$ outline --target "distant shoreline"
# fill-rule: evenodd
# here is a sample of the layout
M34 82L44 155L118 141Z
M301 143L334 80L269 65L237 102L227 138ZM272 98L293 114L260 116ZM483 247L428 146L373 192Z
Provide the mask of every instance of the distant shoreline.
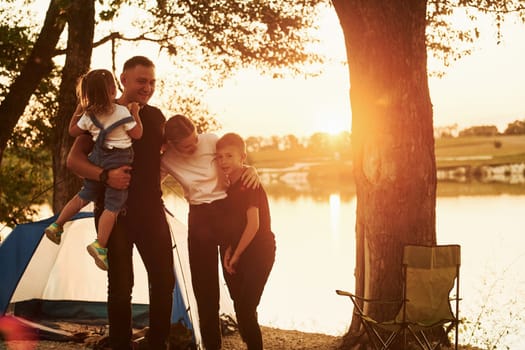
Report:
M464 182L474 179L484 182L513 182L520 181L511 177L525 177L525 135L501 135L499 136L468 136L436 139L435 151L437 175L439 181L451 181ZM281 150L267 148L250 154L250 163L258 169L260 173L272 180L286 177L290 180L317 181L347 181L353 179L352 161L351 150L341 149L310 150L306 148L301 148Z

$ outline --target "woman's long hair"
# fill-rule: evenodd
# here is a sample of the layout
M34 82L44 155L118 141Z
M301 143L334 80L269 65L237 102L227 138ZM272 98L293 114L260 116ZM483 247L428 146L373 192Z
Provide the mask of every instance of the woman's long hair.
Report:
M170 141L176 144L191 135L196 129L195 124L187 117L183 115L177 114L168 119L165 125L164 142Z

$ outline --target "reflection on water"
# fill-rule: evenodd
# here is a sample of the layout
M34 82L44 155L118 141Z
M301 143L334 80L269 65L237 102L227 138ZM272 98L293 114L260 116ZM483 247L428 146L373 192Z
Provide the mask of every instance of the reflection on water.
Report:
M438 181L437 196L484 195L511 194L525 194L525 165L518 164L496 167L482 167L478 176L468 175L468 170L455 168L451 169L442 169L438 171ZM356 196L354 180L348 177L341 179L335 178L308 178L307 173L303 172L300 176L295 173L290 176L286 173L278 172L281 176L269 175L261 171L262 181L268 193L277 198L285 198L292 201L300 200L306 196L314 200L322 202L333 193L338 194L342 202L351 200Z
M472 342L486 348L492 348L496 344L500 348L518 349L523 348L525 332L522 317L525 311L525 277L522 272L525 268L525 254L523 220L523 208L525 208L525 196L493 195L489 196L437 198L437 234L439 243L458 243L462 245L461 286L462 290L461 315L467 319L467 328L461 335L462 342ZM494 343L501 336L499 344Z
M445 197L449 196L453 197L462 196L481 196L504 195L525 195L525 185L514 185L507 183L491 182L493 183L482 183L474 180L466 183L462 183L447 181L438 182L437 193L437 197Z
M329 203L331 216L330 217L331 234L334 235L339 236L339 232L340 228L339 224L340 222L341 208L341 202L340 197L338 193L332 193L329 197Z
M259 307L259 315L261 323L269 326L338 335L343 335L350 323L352 310L350 301L335 294L335 289L354 290L355 244L355 219L356 203L354 185L328 183L323 185L311 186L312 192L286 191L283 186L265 185L269 195L272 223L277 242L277 258ZM525 189L521 188L512 188L499 184L479 184L472 186L448 183L439 183L436 210L438 243L453 243L462 245L461 292L460 316L466 320L460 335L460 344L472 343L486 349L493 347L514 349L523 348L525 333L522 317L525 313L525 259L523 215L525 204ZM165 198L168 206L182 222L186 222L187 206L183 200L168 194Z
M525 163L509 163L511 164L488 165L484 165L476 167L466 166L462 166L443 168L437 170L437 176L438 180L451 181L463 183L469 182L473 180L483 183L504 183L513 185L520 184L525 184Z
M275 198L284 199L292 201L301 200L305 197L307 197L315 201L324 202L329 198L331 194L337 194L341 201L348 201L353 199L356 195L354 182L350 181L319 181L309 182L307 187L303 186L299 187L295 186L291 183L279 181L272 181L268 183L263 181L263 183L267 192Z
M355 200L343 201L337 194L327 195L322 201L305 196L292 201L281 196L275 197L269 192L272 227L276 237L277 250L275 264L265 289L258 312L261 324L288 329L295 329L332 334L342 334L346 329L352 310L348 301L336 296L335 289L353 289L354 284L352 267L355 260L355 241L350 229L355 227ZM165 203L169 210L182 222L187 223L187 205L181 198L169 193L169 189L165 189Z

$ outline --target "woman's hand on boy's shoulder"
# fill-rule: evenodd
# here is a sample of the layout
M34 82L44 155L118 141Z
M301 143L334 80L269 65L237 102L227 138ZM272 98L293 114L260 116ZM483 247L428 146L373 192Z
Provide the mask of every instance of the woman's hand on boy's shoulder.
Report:
M255 167L247 165L244 165L244 170L241 176L241 181L244 186L248 188L255 189L259 187L260 185L260 178Z

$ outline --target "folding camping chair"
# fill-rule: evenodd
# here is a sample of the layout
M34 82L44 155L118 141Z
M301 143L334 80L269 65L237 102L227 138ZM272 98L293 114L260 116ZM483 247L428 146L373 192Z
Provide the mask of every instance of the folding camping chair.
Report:
M403 300L391 301L366 299L348 292L337 290L337 294L349 297L354 305L354 311L359 317L375 349L385 350L390 348L399 335L403 335L404 350L407 345L407 336L412 335L421 349L428 350L434 350L442 344L448 344L448 333L455 328L455 349L458 349L459 296L460 245L422 246L408 245L404 247L402 272L403 276ZM366 314L364 304L369 303L390 303L395 302L400 303L400 308L395 318L387 321L378 321ZM441 339L435 339L429 336L429 332L438 327L443 328L445 333ZM450 297L451 292L455 286L454 297ZM452 306L456 309L453 313Z

